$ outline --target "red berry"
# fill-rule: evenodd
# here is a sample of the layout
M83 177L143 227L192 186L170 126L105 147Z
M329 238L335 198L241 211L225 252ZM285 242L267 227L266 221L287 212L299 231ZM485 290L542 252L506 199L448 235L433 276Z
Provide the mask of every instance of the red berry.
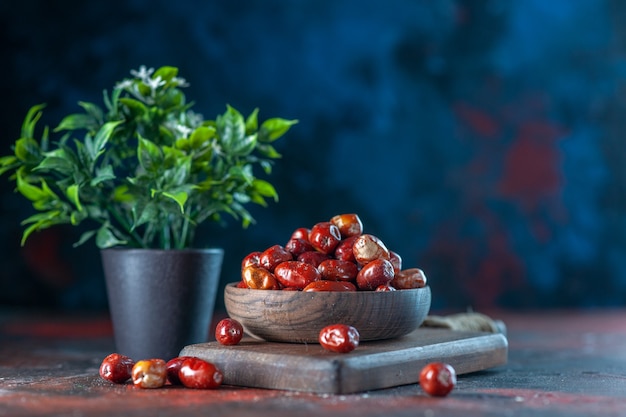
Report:
M442 397L448 395L453 390L456 385L456 373L453 367L445 363L439 362L434 362L426 365L421 371L419 377L419 383L423 390L429 395Z
M260 266L261 266L271 272L274 272L274 268L280 263L286 261L293 260L293 255L283 247L279 245L274 245L268 248L260 254L259 259Z
M332 258L330 256L321 252L315 251L308 251L299 255L297 258L298 261L304 262L316 267L324 260Z
M292 234L290 238L293 239L302 239L308 241L310 232L310 229L302 227L301 228L297 228Z
M396 288L389 284L382 284L384 285L380 285L374 290L377 292L389 292L396 291Z
M344 214L333 216L330 221L333 224L338 227L339 230L342 237L347 237L359 235L363 232L363 226L362 222L357 214L351 214Z
M277 279L283 287L292 287L302 289L312 282L321 280L321 276L317 268L307 263L299 261L285 261L276 266L274 274Z
M359 271L356 264L354 262L338 260L339 259L328 259L321 262L317 267L321 275L322 279L334 281L354 281Z
M333 291L337 292L356 291L356 286L350 282L321 280L312 282L305 287L302 291L305 292L312 292Z
M408 268L400 271L396 273L391 283L395 288L400 289L407 289L422 288L426 286L427 280L426 276L421 269L417 268Z
M132 369L135 363L130 357L116 353L113 353L104 358L99 369L99 373L102 378L113 383L123 383L130 379L132 373Z
M242 272L242 280L248 288L264 290L276 290L280 288L278 282L273 274L266 269L261 267L256 267L251 265L244 268Z
M389 251L383 242L376 236L368 234L365 234L358 236L353 245L353 252L356 261L362 265L364 265L374 260L382 258L383 259L390 260L390 255Z
M237 321L231 318L226 318L217 323L215 333L215 337L218 342L223 345L234 345L238 344L241 340L243 336L243 326Z
M315 250L314 248L307 239L296 238L292 238L286 243L284 248L293 255L294 258L298 257L302 253Z
M255 251L250 253L245 257L243 258L241 267L242 271L245 267L252 265L253 266L261 266L260 263L260 258L261 252L257 251Z
M320 332L319 337L319 342L324 349L338 353L347 353L352 351L358 347L360 334L355 327L343 324L335 324L324 327Z
M180 381L185 387L199 389L213 389L219 387L223 381L223 375L219 369L213 364L198 358L193 357L187 359L182 362L179 374Z
M389 260L392 264L394 268L394 272L397 274L402 268L402 259L400 255L396 252L390 250L389 252L390 256Z
M179 376L179 371L184 360L190 358L190 356L181 356L172 359L166 363L166 370L167 378L171 384L176 385L180 385L181 383Z
M314 225L311 229L309 240L315 249L326 254L332 254L341 240L341 235L339 229L333 224L329 222L321 222Z
M355 262L355 258L353 250L354 243L358 236L352 236L342 240L335 249L334 256L336 259L346 261Z
M388 260L382 259L377 259L368 263L358 272L356 280L357 286L359 289L373 291L381 285L385 285L390 283L394 277L394 272L392 264Z
M160 388L165 384L167 377L166 362L161 359L148 359L139 361L133 366L132 373L132 377L134 385L140 388Z

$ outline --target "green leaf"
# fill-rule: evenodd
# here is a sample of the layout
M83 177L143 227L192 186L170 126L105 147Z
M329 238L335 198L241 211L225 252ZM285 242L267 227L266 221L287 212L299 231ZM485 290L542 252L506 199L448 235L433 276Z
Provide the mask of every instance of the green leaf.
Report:
M70 201L74 204L79 211L83 211L83 208L80 201L79 194L79 188L78 184L75 184L68 187L67 187L66 191L66 195Z
M21 246L24 246L29 236L34 232L40 230L39 224L33 224L24 230L21 241Z
M46 192L43 189L31 184L24 178L21 170L18 169L16 179L17 190L25 197L29 200L35 202L46 198L47 196Z
M274 159L282 158L282 155L276 151L276 149L271 145L267 143L258 143L257 148L258 152L266 157Z
M41 150L38 142L30 137L22 137L16 141L15 146L15 156L21 161L25 163L35 164L38 163L41 157Z
M275 199L273 200L278 201L278 194L275 189L273 185L266 181L261 179L255 179L252 184L254 191L265 197L269 197Z
M170 169L165 172L163 176L168 186L178 186L182 185L187 182L191 169L191 157L186 157L177 161L177 165Z
M224 152L228 154L237 154L236 150L241 147L241 143L245 140L245 125L243 117L237 110L230 106L227 106L227 110L223 115L219 116L216 121L217 127L217 132L221 142Z
M33 232L45 229L65 222L62 212L58 211L50 211L43 213L39 213L29 217L21 222L21 225L32 224L24 230L21 241L21 245L24 246L28 238Z
M242 192L236 192L233 194L233 198L240 203L245 204L251 201L251 197L247 194Z
M118 112L118 107L119 97L122 93L122 89L118 88L114 88L111 94L111 97L109 98L107 90L103 90L103 100L107 109L111 113L116 116Z
M74 163L73 155L68 155L65 149L59 148L44 154L44 157L34 170L55 171L64 175L70 175L74 169L73 161Z
M114 131L115 128L123 122L121 121L106 122L98 131L95 136L93 145L95 153L92 155L95 160L97 155L103 150Z
M113 169L111 165L107 165L103 167L96 170L96 175L90 182L91 187L95 187L101 183L107 181L116 179Z
M166 146L162 146L161 149L164 159L164 166L171 167L181 163L181 161L185 161L186 158L188 158L186 154L183 150L172 147Z
M52 130L55 132L66 130L74 130L85 129L89 131L96 129L98 126L98 121L91 115L82 113L78 113L69 115L63 118L57 127Z
M63 212L56 210L50 211L37 213L25 219L20 222L21 225L25 225L33 223L40 223L49 221L61 218Z
M123 184L115 188L113 192L112 197L113 201L120 203L129 203L134 202L135 198L130 192L129 194L129 189L127 185Z
M236 156L245 156L250 154L255 148L257 144L257 133L244 137L239 143L238 142L231 152L231 155Z
M43 104L39 104L31 107L27 113L23 122L21 132L22 137L30 138L34 138L34 131L37 121L41 118L42 114L42 109L47 105Z
M124 245L127 244L127 241L118 239L110 228L110 225L106 224L98 229L96 236L96 244L100 249L104 249L120 245Z
M77 155L76 154L77 160L76 164L81 168L87 168L91 167L94 161L90 153L93 152L93 142L88 134L86 138L84 143L77 140L74 141L76 149Z
M255 193L254 192L251 196L251 201L263 207L267 207L268 206L266 201L264 197L259 194Z
M19 167L18 160L16 157L12 155L7 155L9 156L0 157L0 175L4 174L6 172L15 169L18 165Z
M73 226L77 226L78 225L84 220L88 217L88 215L87 211L83 210L78 210L80 211L73 211L70 215L70 222Z
M103 120L104 115L102 109L98 106L92 103L87 102L79 101L79 105L90 115L99 123Z
M248 117L245 122L246 134L252 134L252 133L257 131L258 127L258 115L259 109L255 108L251 114Z
M171 88L171 84L168 83L164 90L163 89L160 98L156 104L162 106L165 111L170 112L179 111L183 111L182 105L183 105L185 101L185 97L181 90L177 88Z
M137 153L139 162L142 168L149 172L154 172L158 171L161 167L163 162L163 155L161 149L157 145L150 141L140 136L139 139Z
M138 100L126 97L122 97L124 98L119 98L118 102L124 105L134 117L143 116L149 112L148 108L140 101Z
M215 137L216 129L211 126L200 126L194 130L191 134L189 138L192 148L197 149L201 147L209 140Z
M8 156L4 156L0 157L0 166L7 166L15 164L17 162L17 158L15 156L11 155L6 155Z
M178 72L178 68L170 66L163 66L156 70L154 74L152 76L153 80L160 76L163 81L169 82L175 77L177 76Z
M228 177L248 184L252 184L254 180L254 177L252 173L252 169L250 165L245 166L233 166L229 169L228 173Z
M298 120L288 120L280 118L272 118L263 122L260 129L259 137L259 141L264 142L272 142L284 135L288 131L292 125L298 123Z
M78 241L73 244L73 247L77 247L80 246L85 243L90 239L96 234L96 230L89 230L91 231L87 231L82 234Z
M58 196L52 191L48 185L47 181L43 178L41 180L42 189L45 195L51 199L52 200L59 200Z
M254 223L254 219L250 214L244 207L237 203L233 203L232 206L233 209L236 214L242 218L242 226L245 230L250 224Z
M158 203L150 202L146 204L137 204L133 207L132 211L134 222L130 230L134 230L144 224L154 222L158 217L159 212L159 208Z
M181 213L184 213L184 206L188 198L188 193L184 191L180 191L175 193L167 192L163 192L162 195L175 201L178 205L181 211Z
M181 137L182 138L177 138L174 144L175 148L180 150L189 151L191 148L191 142L189 138Z

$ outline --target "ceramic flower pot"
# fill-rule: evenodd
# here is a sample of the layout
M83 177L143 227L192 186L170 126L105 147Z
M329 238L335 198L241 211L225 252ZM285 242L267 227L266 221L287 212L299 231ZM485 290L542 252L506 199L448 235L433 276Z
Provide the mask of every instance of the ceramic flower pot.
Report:
M110 310L117 352L129 356L135 360L154 358L170 359L177 356L183 347L189 344L207 341L218 288L223 257L223 249L185 250L126 249L114 248L101 251Z

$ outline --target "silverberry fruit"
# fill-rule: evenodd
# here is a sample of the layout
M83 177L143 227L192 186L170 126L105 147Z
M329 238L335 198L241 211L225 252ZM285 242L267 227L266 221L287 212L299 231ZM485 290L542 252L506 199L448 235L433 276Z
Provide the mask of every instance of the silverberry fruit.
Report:
M130 357L116 353L112 353L104 358L99 369L99 373L102 378L113 383L123 383L130 379L132 374L132 369L135 363Z
M453 367L448 364L441 362L434 362L426 365L421 371L419 377L419 382L422 389L429 395L441 397L448 395L453 390L456 385L456 372Z
M219 387L223 381L223 374L215 365L199 358L192 357L183 361L179 373L179 377L182 384L187 388L204 389L214 389Z
M166 372L167 378L170 383L174 385L180 385L181 383L179 376L179 371L182 365L182 362L191 356L180 356L169 360L166 364Z
M320 332L319 337L319 342L324 349L338 353L349 353L358 347L360 335L358 331L355 327L343 324L335 324L324 327Z
M225 318L218 322L215 332L215 337L218 342L223 345L234 345L238 344L241 340L244 332L243 327L238 321L231 318Z
M165 384L167 377L166 361L160 359L139 360L133 367L132 372L132 379L135 386L142 388L160 388Z

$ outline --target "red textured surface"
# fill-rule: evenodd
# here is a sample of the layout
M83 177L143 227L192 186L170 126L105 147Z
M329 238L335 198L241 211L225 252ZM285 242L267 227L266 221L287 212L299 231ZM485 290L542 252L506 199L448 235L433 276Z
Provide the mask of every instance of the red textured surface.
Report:
M115 385L98 378L98 367L103 357L114 349L106 318L72 318L0 317L0 416L46 416L69 415L94 416L142 416L146 415L177 416L235 415L240 416L315 416L329 414L336 416L398 416L421 415L477 416L490 415L576 416L624 415L626 409L626 310L575 312L562 311L519 313L491 312L492 317L503 319L508 326L509 364L492 370L459 376L457 390L445 398L429 398L415 385L348 395L323 395L225 386L213 391L193 390L170 386L156 390L141 390L129 385Z

